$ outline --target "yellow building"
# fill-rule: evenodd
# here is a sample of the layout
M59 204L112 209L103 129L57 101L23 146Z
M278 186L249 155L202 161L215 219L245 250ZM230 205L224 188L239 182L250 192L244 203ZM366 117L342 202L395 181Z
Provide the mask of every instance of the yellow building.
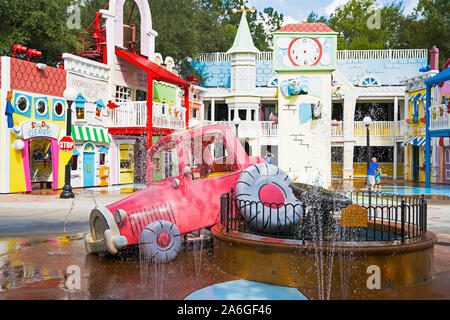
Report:
M426 90L424 81L434 75L439 71L431 70L416 77L404 80L404 82L407 86L407 114L405 113L406 122L408 126L408 131L407 136L401 144L404 150L404 157L405 161L404 166L404 176L405 180L421 182L425 182L425 145L426 141L425 137L426 121Z
M35 188L42 188L61 189L64 183L65 164L59 151L58 141L65 135L66 121L66 103L62 96L66 86L66 72L63 70L9 57L1 57L1 98L2 114L5 115L6 109L12 111L10 115L6 115L7 121L2 121L0 129L1 135L0 154L1 164L0 169L1 193L20 192L31 191ZM7 97L11 98L8 105Z

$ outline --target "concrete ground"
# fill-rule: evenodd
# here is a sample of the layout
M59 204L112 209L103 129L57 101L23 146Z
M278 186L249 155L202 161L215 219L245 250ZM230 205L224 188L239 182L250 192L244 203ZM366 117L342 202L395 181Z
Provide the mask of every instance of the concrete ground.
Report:
M138 253L119 259L85 254L83 237L89 229L89 213L97 205L106 205L121 199L144 186L115 186L117 187L82 189L74 190L76 198L67 200L59 198L59 192L34 192L30 194L16 194L0 195L0 300L7 299L182 299L193 292L210 285L237 279L222 272L215 267L210 249L184 251L175 261L159 269L155 268L147 270L148 277L144 281L141 276L142 267ZM437 196L429 198L428 213L428 229L436 234L439 239L434 251L435 259L434 266L436 275L434 279L411 287L364 292L349 293L347 299L450 299L450 200ZM81 290L69 290L64 286L67 267L73 265L81 266ZM301 292L311 299L317 299L317 292ZM333 292L330 299L341 299L341 292Z

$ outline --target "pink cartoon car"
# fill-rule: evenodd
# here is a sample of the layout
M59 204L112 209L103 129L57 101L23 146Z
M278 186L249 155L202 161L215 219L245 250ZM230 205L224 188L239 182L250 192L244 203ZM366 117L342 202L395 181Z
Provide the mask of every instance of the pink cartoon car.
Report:
M107 252L114 255L123 247L134 244L140 244L145 251L159 262L166 262L174 259L180 247L180 235L211 226L219 222L220 195L233 189L243 170L254 164L265 162L261 158L248 156L229 126L210 126L167 136L159 140L149 151L151 162L149 185L146 189L135 193L124 199L105 207L97 207L90 214L90 231L85 240L86 248L89 253Z
M85 240L86 250L90 253L108 252L116 255L120 249L130 245L139 244L141 252L150 260L160 263L168 262L176 258L181 246L181 235L217 224L220 220L220 198L222 194L236 188L238 184L247 188L253 185L260 185L255 192L245 192L246 198L255 193L255 200L259 200L259 189L263 197L278 195L276 199L282 202L287 199L277 186L261 187L275 180L266 180L272 176L285 183L286 189L289 182L287 175L274 166L266 164L264 160L258 157L249 157L230 127L223 125L215 125L191 130L166 136L158 141L149 151L151 167L149 171L149 184L147 188L106 207L98 207L92 210L90 217L90 231ZM267 173L258 178L258 174L267 169ZM266 166L259 170L257 166Z

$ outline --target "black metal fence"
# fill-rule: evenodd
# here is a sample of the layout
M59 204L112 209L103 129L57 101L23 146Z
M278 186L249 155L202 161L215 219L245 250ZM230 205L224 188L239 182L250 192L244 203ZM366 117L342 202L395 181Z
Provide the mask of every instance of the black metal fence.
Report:
M427 202L423 195L420 197L368 192L352 192L343 194L353 202L367 210L367 227L349 227L341 225L341 210L338 204L329 203L325 206L319 200L308 205L252 202L237 199L232 188L230 193L226 193L221 196L221 224L224 231L235 231L277 238L293 239L303 241L381 241L404 240L419 238L427 232ZM296 211L300 205L302 212L300 219L292 219L293 216L286 216L286 212Z

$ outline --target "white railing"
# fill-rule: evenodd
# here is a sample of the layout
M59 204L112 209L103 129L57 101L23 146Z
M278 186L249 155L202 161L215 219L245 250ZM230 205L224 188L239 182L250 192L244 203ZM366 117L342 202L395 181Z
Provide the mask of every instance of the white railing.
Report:
M112 127L145 127L147 120L147 107L146 102L131 101L129 102L124 102L118 103L119 107L111 110L110 117L111 122L110 125Z
M238 128L239 137L244 138L270 137L278 137L278 124L275 124L271 121L241 121ZM203 126L210 125L227 125L234 129L235 129L235 124L231 121L214 121L204 120L202 123Z
M450 129L450 116L448 112L447 111L447 106L445 105L436 105L438 106L434 106L430 107L430 115L431 113L430 122L430 130L435 130Z
M358 59L408 59L412 58L421 59L428 59L428 49L395 49L397 50L388 49L386 50L337 50L337 60ZM192 61L205 62L214 62L231 61L231 55L226 53L216 52L218 53L205 53L197 55ZM261 52L256 55L256 60L273 60L273 52Z
M110 126L115 128L120 127L146 127L147 123L147 102L135 101L128 102L124 102L118 103L119 107L115 109L111 110L111 114L110 116L111 122ZM185 129L185 121L186 111L184 107L172 107L172 111L168 104L153 102L153 111L152 115L154 127L173 129Z
M418 58L422 59L424 58L428 58L428 49L401 49L393 50L389 49L387 50L338 50L337 55L337 59L341 60L352 59L401 59Z
M278 137L278 124L273 124L273 122L269 121L261 121L260 124L261 131L260 135L264 137Z

